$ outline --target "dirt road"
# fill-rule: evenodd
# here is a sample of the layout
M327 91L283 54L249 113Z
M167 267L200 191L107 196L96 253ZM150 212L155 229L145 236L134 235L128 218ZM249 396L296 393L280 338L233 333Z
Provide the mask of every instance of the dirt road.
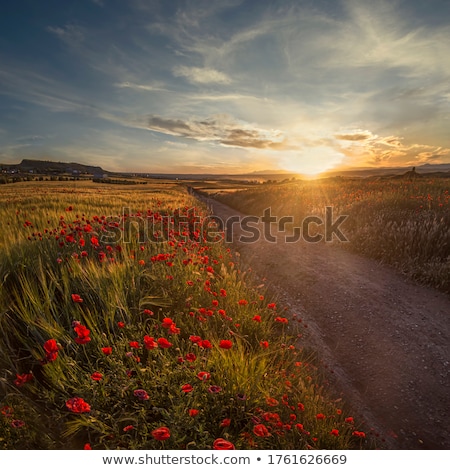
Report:
M271 289L280 295L280 303L289 306L291 312L300 313L309 326L309 340L319 352L322 360L328 367L331 384L366 425L378 431L386 440L386 447L397 449L450 449L450 297L433 289L415 285L390 268L380 266L377 262L358 256L338 247L336 243L285 243L285 232L275 232L274 223L271 232L275 236L276 242L265 241L262 237L254 243L243 243L239 236L250 234L244 231L238 222L228 228L228 235L233 238L233 246L240 254L241 260L268 283ZM241 213L212 199L202 199L223 222ZM252 225L263 233L263 225Z

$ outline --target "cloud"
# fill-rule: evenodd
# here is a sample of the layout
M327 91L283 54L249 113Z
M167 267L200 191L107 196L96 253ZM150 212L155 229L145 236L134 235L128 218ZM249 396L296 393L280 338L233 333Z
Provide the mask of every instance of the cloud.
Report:
M93 105L87 101L82 99L77 92L72 90L66 83L57 81L53 78L26 67L16 66L13 64L9 64L4 70L0 70L0 77L2 81L2 89L0 89L0 95L5 95L16 99L22 102L28 102L37 105L55 112L89 112Z
M368 131L345 134L335 134L337 148L347 157L347 163L352 166L394 166L415 165L432 161L436 163L443 162L450 154L450 149L441 146L418 143L406 143L403 137L394 135L386 136L377 136Z
M23 136L16 138L16 141L22 144L38 144L45 139L45 137L40 135L25 135L27 136Z
M73 46L74 45L83 42L85 38L86 32L83 28L77 25L72 24L68 24L63 27L59 27L47 26L46 29L49 32L55 35L60 39L66 43Z
M118 83L115 83L114 86L120 88L127 88L138 91L166 91L168 90L159 85L146 85L138 84L127 82L122 82Z
M247 123L238 122L228 115L216 115L204 120L194 119L189 120L171 119L158 116L148 116L144 127L153 131L175 136L187 138L199 141L204 141L213 142L224 146L233 147L261 149L279 149L285 145L285 139L282 133L279 131L259 129Z
M270 139L262 137L259 131L254 130L236 129L231 129L226 137L220 140L220 143L227 146L250 148L265 149L274 149L281 148L285 145L283 141L274 141Z
M190 83L199 84L207 84L211 83L224 84L229 84L232 80L224 73L214 69L210 68L189 67L185 66L176 66L173 70L174 76L179 77L183 77L187 79Z
M370 131L366 130L357 130L347 133L338 133L334 135L335 138L339 140L356 141L361 141L369 139L374 137L372 133Z

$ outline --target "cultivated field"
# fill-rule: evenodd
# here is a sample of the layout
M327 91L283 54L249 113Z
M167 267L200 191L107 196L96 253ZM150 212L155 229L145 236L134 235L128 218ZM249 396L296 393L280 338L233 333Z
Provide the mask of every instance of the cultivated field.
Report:
M165 182L122 187L86 182L30 182L0 186L0 214L2 225L0 236L0 449L251 449L346 449L379 446L367 429L353 419L350 406L331 398L321 381L322 372L313 362L314 352L303 349L302 336L309 330L297 312L287 311L240 269L232 254L204 221L205 212L180 184ZM290 204L293 198L284 199L285 188L266 188L272 202ZM429 213L429 200L425 200L418 217ZM357 208L357 195L350 198ZM448 194L442 202L448 208Z

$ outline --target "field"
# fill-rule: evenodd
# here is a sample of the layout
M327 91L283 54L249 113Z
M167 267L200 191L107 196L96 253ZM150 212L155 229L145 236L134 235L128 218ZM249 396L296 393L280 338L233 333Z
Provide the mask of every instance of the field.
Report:
M353 449L378 447L374 436L351 416L351 406L330 395L312 351L303 347L302 339L308 328L296 312L286 311L263 286L258 286L247 272L242 272L237 260L205 220L205 208L189 195L183 185L167 182L121 187L89 182L30 182L0 186L0 216L3 224L0 236L0 373L0 449ZM284 187L269 190L283 201Z
M342 216L346 217L340 228L346 239L342 244L334 237L341 247L375 259L396 269L417 282L435 287L445 292L450 292L450 209L449 178L434 178L422 176L414 178L347 179L341 178L307 181L288 181L272 184L262 184L243 191L224 191L219 187L215 191L207 188L201 190L211 194L220 201L244 213L261 217L268 207L273 217L292 217L292 224L285 227L302 227L306 217L316 216L322 221L326 219L326 206L333 209L333 222ZM322 234L325 227L311 224L311 235Z

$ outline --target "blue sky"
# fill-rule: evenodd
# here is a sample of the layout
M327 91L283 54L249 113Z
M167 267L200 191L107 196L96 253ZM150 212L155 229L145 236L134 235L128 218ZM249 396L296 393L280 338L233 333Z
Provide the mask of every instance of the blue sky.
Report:
M313 174L330 168L450 163L450 2L446 0L273 0L104 0L50 1L18 0L2 4L0 19L0 163L17 163L23 158L37 158L98 164L109 170L197 173L234 173L272 169Z

